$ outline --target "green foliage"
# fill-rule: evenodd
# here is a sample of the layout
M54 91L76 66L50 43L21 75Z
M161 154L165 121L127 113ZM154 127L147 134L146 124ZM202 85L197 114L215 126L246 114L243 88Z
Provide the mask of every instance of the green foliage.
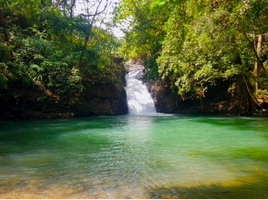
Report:
M255 80L260 82L259 86L263 88L267 87L267 70L261 69L257 78L253 73L254 64L256 60L256 49L254 51L254 41L256 46L256 37L259 33L265 35L260 54L260 58L264 68L268 64L267 38L268 28L267 24L268 16L268 2L255 0L245 1L230 1L216 0L218 1L182 0L169 1L161 0L151 0L153 1L141 0L135 2L128 0L123 0L120 4L117 11L116 19L125 19L129 17L132 23L131 28L127 28L126 41L123 52L130 57L139 57L145 60L146 73L144 78L157 77L156 70L162 78L170 81L172 88L177 88L176 91L184 98L191 97L200 98L205 97L205 93L212 86L216 85L220 82L227 80L236 83L236 91L239 96L239 112L250 113L249 108L255 100L254 89Z
M158 77L158 65L156 61L159 55L160 54L155 54L154 57L151 58L144 61L145 72L143 78L146 82L146 80L155 79Z
M11 39L10 43L14 45L14 49L13 53L14 57L14 60L12 68L12 72L13 76L22 80L23 85L27 86L36 85L40 85L44 86L49 89L50 88L55 91L55 93L59 95L65 93L71 89L74 89L78 87L78 83L82 76L74 70L74 63L72 59L73 54L68 54L71 52L64 51L57 47L57 43L50 41L43 40L38 37L22 37L18 36Z
M254 99L254 85L256 80L260 81L260 87L267 87L266 71L262 68L259 77L255 77L253 73L254 64L256 60L256 53L254 49L254 43L258 34L263 34L267 35L268 31L267 21L268 17L268 2L255 0L247 1L230 1L216 0L218 1L182 0L169 1L161 0L154 0L150 1L142 0L135 2L127 0L123 0L119 5L117 17L123 19L131 16L132 22L132 27L128 29L126 37L125 51L131 57L142 57L145 61L146 71L145 78L157 76L156 68L162 78L170 81L172 89L176 87L179 94L184 98L191 97L200 98L205 97L205 93L212 86L226 80L236 82L236 91L239 96L239 112L250 113L250 108ZM263 38L266 42L262 44L260 56L263 66L267 66L267 42L267 38Z
M165 1L154 2L154 1L139 0L139 1L124 0L120 3L115 16L115 21L126 21L131 24L131 28L129 27L124 30L125 34L126 33L123 53L125 54L125 57L132 58L141 58L146 59L154 56L160 49L164 34L162 28L168 16L167 14L170 10L169 6L166 6Z
M100 29L94 26L95 16L87 17L80 15L74 15L75 0L60 1L32 0L28 1L22 0L15 1L11 0L0 1L0 89L6 89L11 92L8 94L10 99L17 99L22 96L23 90L31 90L36 96L36 101L45 103L49 99L70 103L77 103L83 96L84 88L89 85L85 82L95 83L96 82L112 84L118 83L118 77L122 70L121 67L113 63L111 59L112 53L117 52L120 42L110 33L106 30Z
M7 65L4 64L6 63L0 63L0 88L5 88L7 86L8 78L9 74Z

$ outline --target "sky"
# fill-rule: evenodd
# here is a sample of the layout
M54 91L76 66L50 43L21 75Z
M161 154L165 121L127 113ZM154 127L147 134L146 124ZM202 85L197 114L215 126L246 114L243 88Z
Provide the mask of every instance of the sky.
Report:
M108 6L105 11L100 15L98 17L103 19L104 22L111 22L112 20L113 15L112 14L113 11L115 6L117 5L114 5L120 1L118 0L108 0ZM83 2L86 2L82 0L78 0L77 6L76 9L76 13L86 13L85 11L86 7ZM120 30L120 28L113 27L111 31L112 31L115 36L119 38L123 38L124 37L124 33ZM102 24L98 21L95 25L100 28L106 28L105 25L106 24ZM99 9L99 11L103 10L106 2L106 0L102 0L102 3ZM92 11L92 13L95 12L96 6L93 6ZM100 0L96 0L98 1Z

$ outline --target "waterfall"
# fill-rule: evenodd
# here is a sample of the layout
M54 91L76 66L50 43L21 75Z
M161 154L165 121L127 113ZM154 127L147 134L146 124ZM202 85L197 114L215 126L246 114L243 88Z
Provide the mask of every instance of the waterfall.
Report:
M129 110L129 114L134 115L149 115L156 114L156 108L155 108L153 100L146 87L142 82L143 81L138 80L136 77L140 71L130 71L126 76L126 81L127 85L125 88L127 95L127 101Z

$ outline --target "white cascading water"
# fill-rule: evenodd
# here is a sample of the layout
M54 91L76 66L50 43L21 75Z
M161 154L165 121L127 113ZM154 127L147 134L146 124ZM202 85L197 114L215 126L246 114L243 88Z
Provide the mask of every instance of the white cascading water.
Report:
M129 110L129 114L134 115L151 115L156 114L156 108L155 108L153 100L146 87L142 82L143 81L138 80L136 77L140 71L131 71L133 72L129 72L126 76L126 81L127 85L125 88L127 95L127 101Z

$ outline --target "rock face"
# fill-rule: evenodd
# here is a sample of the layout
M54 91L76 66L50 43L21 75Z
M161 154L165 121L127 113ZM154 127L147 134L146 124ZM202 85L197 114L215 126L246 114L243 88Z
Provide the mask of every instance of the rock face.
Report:
M160 79L156 80L152 80L148 81L145 83L149 92L151 95L153 99L156 109L157 112L164 113L176 113L177 111L178 106L177 101L178 95L172 92L172 91L168 85L168 84L163 83ZM134 60L129 60L125 65L126 69L128 72L132 71L136 71L140 70L140 73L135 77L138 79L142 79L143 75L144 66L142 65L142 61Z
M211 95L208 95L209 98L203 99L201 105L201 101L197 99L190 99L182 100L181 96L176 93L178 92L170 90L170 84L160 79L150 80L146 82L146 86L154 101L157 112L162 113L168 113L191 114L229 114L234 113L233 102L230 101L231 97L225 98L229 95L225 94L226 93L221 94L226 88L221 89L217 88L217 90L213 91ZM135 71L140 70L141 72L135 77L142 80L143 75L142 71L144 70L144 66L143 66L141 61L131 60L126 63L126 67L127 71ZM215 97L215 94L220 97L219 99Z
M76 111L75 109L76 116L88 116L109 115L113 115L128 114L127 99L126 93L124 89L123 84L114 85L96 84L91 87L85 91L85 97L81 104L76 106Z
M178 111L178 95L174 94L168 85L163 83L161 80L152 80L146 83L148 90L150 93L155 103L155 105L157 112L164 113L177 113Z
M41 89L27 88L22 88L20 97L16 98L13 97L11 92L7 91L0 91L0 96L5 98L0 98L0 102L2 106L0 110L0 120L29 119L45 119L60 118L83 117L89 116L110 115L120 115L128 113L127 98L124 87L125 83L125 72L121 72L123 73L118 75L119 81L113 84L97 82L85 82L83 92L77 99L75 102L65 101L63 95L59 98L49 97L42 101L37 100L40 95L44 93Z
M230 100L231 98L229 97L225 99L223 97L219 99L212 95L212 97L204 99L203 102L204 104L202 109L200 100L196 99L188 99L184 100L177 94L170 89L170 85L158 79L158 80L151 81L147 82L147 87L153 98L156 106L157 112L166 113L190 114L235 114L234 107L234 102ZM219 95L215 92L214 94Z
M164 113L192 114L218 114L237 115L237 111L239 106L238 95L235 91L233 87L231 82L227 81L222 81L214 86L210 86L208 92L206 93L204 98L200 99L189 97L183 100L181 96L176 93L178 92L170 90L170 84L160 79L150 80L146 81L146 86L154 101L157 112ZM260 116L267 116L268 110L268 94L267 97L263 96L259 96L258 100L260 107L255 108L253 115ZM131 60L126 63L126 67L127 71L133 71L140 70L141 72L135 77L139 79L143 79L143 75L142 71L144 71L143 61L135 60Z
M129 60L126 64L125 62L125 67L128 72L133 71L143 70L144 68L144 67L141 63L140 61L133 60Z

